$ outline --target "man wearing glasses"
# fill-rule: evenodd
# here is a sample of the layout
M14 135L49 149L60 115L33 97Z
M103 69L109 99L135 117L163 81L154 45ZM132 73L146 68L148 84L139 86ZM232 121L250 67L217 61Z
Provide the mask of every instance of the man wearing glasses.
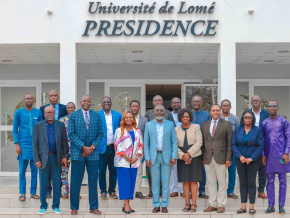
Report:
M177 197L179 189L178 184L177 167L177 163L174 165L173 166L171 171L170 184L170 190L171 192L170 197ZM176 97L173 97L171 101L171 106L173 110L171 113L172 113L176 127L180 126L183 124L180 122L178 122L178 114L181 108L181 102L180 98ZM182 182L181 185L180 190L180 194L183 198L184 197L183 184Z
M285 210L284 207L286 198L287 188L287 181L286 174L290 172L289 156L290 148L290 124L288 120L282 116L277 114L278 109L278 103L275 101L269 101L267 108L269 113L270 117L266 119L262 124L262 130L264 137L264 150L262 159L263 163L266 167L265 172L267 176L267 181L268 207L265 213L270 213L275 211L275 174L278 174L280 184L279 187L279 214L285 214Z
M151 121L146 123L144 138L144 148L146 164L150 169L152 177L153 207L154 206L152 213L157 213L161 211L160 206L162 207L162 213L168 213L169 197L169 185L170 181L171 167L176 163L178 146L177 148L177 138L174 125L171 121L164 119L165 113L165 109L163 105L159 104L154 107L155 119ZM162 184L162 200L160 203L160 184L160 180Z
M262 126L262 122L267 118L269 117L269 113L265 110L261 109L261 100L259 96L258 95L254 95L251 99L251 103L252 107L249 111L252 111L254 114L256 119L255 126L260 127ZM264 191L266 184L265 165L261 162L258 171L259 180L258 195L259 198L266 199L267 197Z

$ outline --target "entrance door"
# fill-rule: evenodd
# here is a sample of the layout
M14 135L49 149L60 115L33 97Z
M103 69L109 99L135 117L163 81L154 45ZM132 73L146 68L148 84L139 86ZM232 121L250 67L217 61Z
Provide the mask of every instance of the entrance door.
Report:
M40 93L40 84L19 84L15 83L6 84L0 83L0 94L1 98L0 105L0 132L1 130L0 139L1 143L0 158L0 176L8 176L17 175L19 170L16 151L12 134L13 124L14 118L14 114L17 109L24 107L23 99L25 94L32 94L34 97L34 107L39 108L40 102L38 93Z

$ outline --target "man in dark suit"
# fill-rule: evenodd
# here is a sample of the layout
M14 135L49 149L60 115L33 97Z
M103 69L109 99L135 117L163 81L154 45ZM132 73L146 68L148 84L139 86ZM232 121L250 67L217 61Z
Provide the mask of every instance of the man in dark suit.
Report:
M61 167L62 163L67 168L67 158L69 157L69 153L68 142L66 132L65 125L59 121L54 120L55 112L53 106L47 106L44 111L44 113L46 120L40 121L34 125L33 134L33 155L36 166L40 169L39 173L40 181L40 198L41 204L39 214L45 214L47 210L47 203L46 199L48 178L50 173L52 177L53 188L53 201L52 208L54 212L58 214L62 213L59 209L60 199L61 177Z
M148 119L140 115L139 114L140 107L140 103L138 100L134 100L130 102L130 109L134 116L136 121L137 125L141 132L143 140L144 140L144 138L145 126L148 121ZM144 197L141 191L142 180L143 172L143 162L142 160L140 166L138 169L135 187L135 196L136 198L145 199L145 195ZM151 180L149 180L149 183L151 183ZM142 158L143 160L143 157Z
M77 214L77 210L79 210L79 197L80 193L81 185L83 179L85 168L87 169L88 177L89 197L90 213L101 214L101 213L98 209L98 195L97 191L98 181L99 157L99 147L103 138L103 133L102 122L99 113L96 112L89 109L91 105L91 99L89 95L84 95L81 99L81 109L75 111L70 114L68 126L68 135L71 142L71 184L70 188L71 192L70 202L71 206L71 214Z
M219 213L224 213L227 197L227 186L226 182L227 174L227 168L231 166L232 160L231 138L233 133L232 124L228 121L221 119L221 109L220 105L216 104L212 105L210 113L212 119L203 123L202 126L203 142L202 151L202 157L204 164L206 172L207 178L207 184L209 192L209 207L203 210L205 212L209 212L216 211ZM217 191L217 181L219 185L218 192Z
M111 110L112 102L110 97L106 96L102 98L102 105L103 109L98 112L102 120L104 136L99 148L100 157L99 176L99 184L101 192L101 199L107 199L107 187L106 178L107 166L109 170L109 187L108 191L110 197L114 199L119 199L115 192L116 185L117 181L117 170L114 164L115 153L114 142L114 136L116 129L120 127L120 123L123 116L117 111Z
M251 111L254 113L256 120L255 126L260 127L261 127L262 123L265 119L269 117L269 115L268 111L261 109L261 100L259 96L258 95L254 95L251 99L251 103L252 107L250 110L247 111ZM267 199L267 197L264 191L265 190L266 182L265 165L264 165L261 160L258 171L259 182L258 193L258 197L263 199Z
M54 107L55 111L55 115L54 119L57 120L58 120L62 117L66 116L67 114L66 105L60 104L58 103L59 97L58 92L55 90L50 90L49 93L48 98L50 102L51 103L40 107L41 113L42 111L43 119L45 119L44 113L44 109L48 106L50 106ZM51 176L49 173L49 179L47 189L47 198L51 198L51 193L52 189L51 182Z
M149 195L148 193L147 198L151 198L153 197L152 188L151 179L151 175L150 168L148 167L146 167L146 172L148 176L149 186ZM153 99L152 103L154 107L159 104L163 105L163 100L162 96L158 95L155 95L153 98ZM150 109L152 110L147 111L144 117L148 119L148 122L155 119L154 109ZM165 109L165 112L164 119L174 122L172 123L175 125L174 119L172 113L169 111ZM161 186L162 188L162 184L160 184ZM162 190L162 189L163 188L159 189ZM159 194L162 195L162 193Z

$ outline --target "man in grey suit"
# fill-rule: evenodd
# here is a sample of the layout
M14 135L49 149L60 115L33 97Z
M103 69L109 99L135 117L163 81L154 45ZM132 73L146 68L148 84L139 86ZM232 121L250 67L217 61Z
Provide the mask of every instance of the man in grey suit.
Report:
M44 110L44 115L46 119L35 124L33 131L33 155L36 166L41 170L39 170L40 184L40 200L41 204L39 214L45 214L47 210L47 203L46 198L47 190L47 186L49 178L49 174L51 174L52 181L53 187L53 201L52 208L54 212L58 214L63 213L59 208L60 200L61 178L61 165L65 168L67 167L67 159L69 156L69 152L68 143L65 126L61 121L54 120L55 114L55 109L51 106L47 106Z
M146 172L148 176L149 186L149 195L148 193L147 198L151 198L153 197L152 188L151 179L151 175L150 168L148 167L146 167ZM162 105L163 105L163 100L162 96L158 95L155 95L153 98L153 99L152 103L154 107L159 104ZM147 118L149 122L150 121L155 119L154 109L150 109L152 110L147 111L145 115L145 118ZM175 125L174 119L172 113L169 111L165 109L165 112L164 119L174 122L172 123ZM161 191L160 195L162 195L162 191ZM162 190L162 188L160 189ZM162 187L162 184L161 185Z
M202 153L202 157L204 164L207 177L207 184L209 192L209 207L203 210L205 212L209 212L216 211L219 213L224 213L227 197L227 186L226 182L227 174L227 168L231 166L233 153L231 147L231 140L233 132L232 124L228 121L221 119L221 108L219 104L214 104L211 108L210 114L212 119L207 121L203 123L201 128L203 137ZM217 191L217 181L219 185L218 192Z
M159 104L163 105L163 100L162 96L158 95L155 95L153 98L153 99L152 103L154 107ZM153 120L155 119L154 110L155 109L150 109L152 110L147 111L145 115L145 116L148 120L149 121ZM164 119L172 121L174 124L175 125L174 119L170 111L166 110L165 111Z
M134 116L136 121L137 125L141 132L143 140L144 140L144 138L145 126L148 121L148 119L140 115L139 114L140 107L140 103L138 100L134 100L130 102L130 109ZM142 180L143 172L143 162L142 160L140 166L138 169L135 187L135 196L136 198L145 199L145 195L144 197L141 191ZM151 184L151 181L150 182Z

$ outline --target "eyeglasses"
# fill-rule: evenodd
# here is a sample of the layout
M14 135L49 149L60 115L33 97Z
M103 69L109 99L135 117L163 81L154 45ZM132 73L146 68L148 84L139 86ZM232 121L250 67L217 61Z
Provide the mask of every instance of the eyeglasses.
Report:
M259 100L252 100L253 103L261 101Z
M253 119L253 117L251 117L250 117L247 116L242 118L246 119Z
M112 102L108 101L104 101L101 103L106 104L110 104Z
M271 107L275 108L279 107L276 105L267 105L268 108L272 108Z
M180 104L182 102L172 102L172 104Z
M164 112L164 110L162 109L158 109L154 111L158 112Z

